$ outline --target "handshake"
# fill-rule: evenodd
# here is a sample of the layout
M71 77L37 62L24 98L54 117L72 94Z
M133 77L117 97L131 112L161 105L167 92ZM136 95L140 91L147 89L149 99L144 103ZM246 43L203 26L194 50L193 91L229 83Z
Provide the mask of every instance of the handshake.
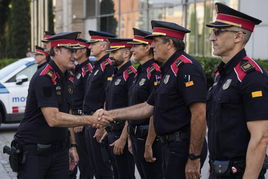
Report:
M111 122L113 122L113 119L111 114L107 111L103 109L100 109L96 111L92 116L93 118L91 127L97 128L101 128L107 125Z

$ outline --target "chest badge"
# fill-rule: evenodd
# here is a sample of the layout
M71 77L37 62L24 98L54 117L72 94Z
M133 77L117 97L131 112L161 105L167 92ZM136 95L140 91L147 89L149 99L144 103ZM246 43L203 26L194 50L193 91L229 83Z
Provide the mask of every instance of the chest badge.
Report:
M71 94L73 94L73 87L74 86L70 85L68 87L68 92Z
M121 81L121 79L117 79L117 82L116 80L115 85L119 85L119 84Z
M222 87L224 91L225 90L228 89L232 81L232 79L228 79Z
M164 83L167 84L169 80L170 76L171 75L166 75L164 79Z
M139 83L140 86L143 86L145 83L146 79L144 78L142 78Z
M94 74L94 76L96 76L99 70L97 70Z
M81 73L78 73L77 76L78 81L79 80L81 76Z

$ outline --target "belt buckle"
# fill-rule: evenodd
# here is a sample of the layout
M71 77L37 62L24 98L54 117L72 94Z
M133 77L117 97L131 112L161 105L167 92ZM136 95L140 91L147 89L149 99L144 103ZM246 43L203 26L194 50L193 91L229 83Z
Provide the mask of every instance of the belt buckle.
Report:
M178 141L182 141L181 135L181 131L177 131L179 132L175 132L175 140Z
M80 115L82 115L82 110L77 110L77 113Z
M137 133L137 130L138 126L135 126L134 129L134 135L138 134Z

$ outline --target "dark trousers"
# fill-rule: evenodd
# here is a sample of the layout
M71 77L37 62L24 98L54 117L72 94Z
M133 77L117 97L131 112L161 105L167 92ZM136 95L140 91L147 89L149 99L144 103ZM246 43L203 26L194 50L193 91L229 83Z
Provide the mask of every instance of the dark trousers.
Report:
M138 135L130 135L132 144L132 149L134 158L139 172L142 179L164 179L164 175L162 167L162 145L159 139L157 139L157 137L152 146L153 153L153 157L155 157L156 161L151 163L146 161L144 157L146 138L147 140L147 135L140 136Z
M133 157L133 156L128 150L128 144L127 140L124 148L123 153L124 154L119 155L115 155L113 151L114 147L115 146L109 146L109 152L113 167L114 173L114 179L135 179L135 163ZM109 145L113 143L118 139L120 138L121 132L122 131L114 131L116 132L111 132L108 137L108 141Z
M80 172L80 174L79 178L82 179L93 179L93 178L95 174L94 168L92 166L88 152L88 148L86 144L85 135L85 126L82 131L78 133L75 133L76 142L78 146L77 149L77 150L79 157L78 167ZM70 179L76 179L77 169L77 167L76 166L74 170L70 172Z
M238 178L240 177L231 176L223 177L217 177L215 176L215 172L212 170L210 170L210 174L209 179L242 179L242 177ZM259 179L265 179L265 177L263 176L261 177L257 178Z
M69 149L65 148L64 149L50 154L48 156L36 155L35 152L29 152L26 154L26 158L25 162L18 173L18 179L64 179L69 178L69 159L68 150Z
M182 141L164 143L162 149L163 149L164 163L164 170L165 178L168 179L176 179L180 178L181 179L185 179L185 167L188 160L189 152L189 142L188 140L184 140ZM207 155L207 144L205 140L203 147L201 155L201 165L200 172Z
M90 158L91 161L93 161L92 164L96 172L95 177L97 179L113 179L112 169L111 168L111 164L108 162L104 162L102 157L100 144L97 142L95 138L93 138L94 135L96 131L96 128L94 128L86 126L85 130L86 134L86 140L90 142L87 142L88 147L88 151Z

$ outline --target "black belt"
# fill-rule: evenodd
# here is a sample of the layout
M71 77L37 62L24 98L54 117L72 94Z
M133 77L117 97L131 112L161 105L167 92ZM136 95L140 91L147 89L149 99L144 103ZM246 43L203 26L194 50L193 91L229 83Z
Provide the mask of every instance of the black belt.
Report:
M148 134L149 125L143 125L135 126L129 125L127 129L127 130L130 135L141 135Z
M82 110L72 110L72 114L75 115L82 115Z
M66 142L60 142L62 143L51 144L47 144L47 146L52 145L51 146L49 149L51 153L59 151L65 148L67 148L67 146ZM36 152L38 147L38 145L42 145L46 146L45 144L26 144L28 145L24 145L22 146L23 152Z
M160 140L162 143L173 142L182 141L188 139L190 139L190 135L189 131L179 131L175 132L171 134L160 136Z
M105 130L109 133L115 131L122 131L125 125L125 121L113 121L115 122L111 123L105 127Z

